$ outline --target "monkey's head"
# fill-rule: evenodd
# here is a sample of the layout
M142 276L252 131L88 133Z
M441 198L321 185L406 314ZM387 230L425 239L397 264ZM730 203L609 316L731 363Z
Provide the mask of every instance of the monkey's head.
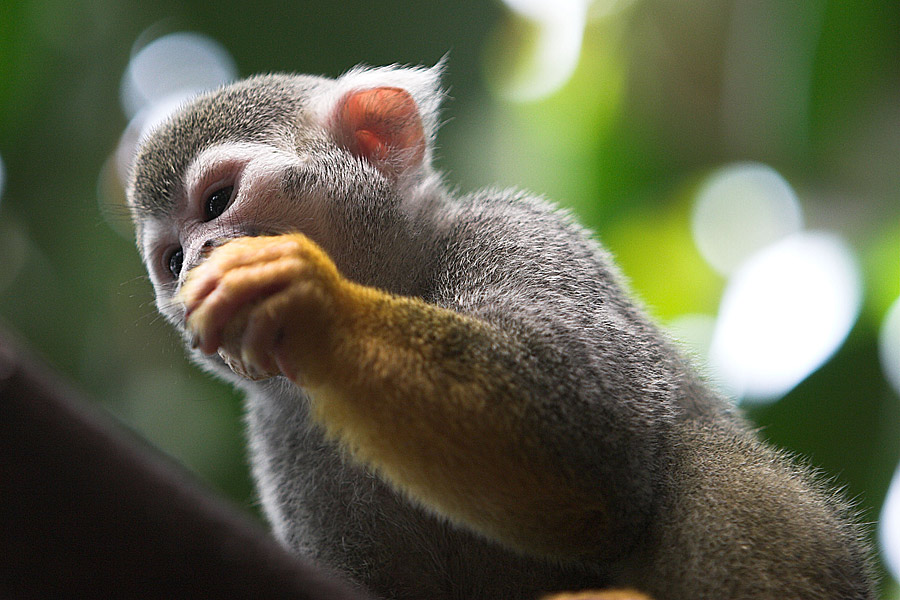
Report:
M183 310L172 300L185 276L210 250L231 238L302 231L323 247L348 277L366 269L361 260L380 240L392 237L391 226L405 210L404 203L416 198L435 178L430 166L431 146L441 97L438 68L398 68L356 69L337 79L298 75L268 75L254 77L198 97L180 109L143 139L132 168L127 195L136 228L137 242L155 289L157 305L164 316L181 329Z

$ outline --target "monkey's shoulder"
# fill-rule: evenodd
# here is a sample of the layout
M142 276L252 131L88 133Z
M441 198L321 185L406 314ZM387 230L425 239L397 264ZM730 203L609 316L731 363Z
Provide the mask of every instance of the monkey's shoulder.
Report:
M488 312L496 316L529 314L548 321L565 322L575 330L592 329L609 316L608 311L635 316L643 322L643 314L636 306L626 281L605 249L591 231L579 224L572 212L541 197L516 190L502 189L486 189L449 200L432 213L432 226L437 233L427 252L430 257L430 285L426 299L445 306L483 316Z
M553 238L579 240L590 236L589 232L580 226L571 212L546 198L513 188L486 188L457 197L444 206L444 215L455 227L456 234L461 238L483 238L487 235L501 235L512 241L520 239L548 240Z

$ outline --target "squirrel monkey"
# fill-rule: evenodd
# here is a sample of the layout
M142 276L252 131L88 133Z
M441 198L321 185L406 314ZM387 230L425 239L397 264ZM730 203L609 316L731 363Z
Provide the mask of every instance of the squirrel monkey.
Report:
M253 473L267 518L280 541L384 598L531 598L568 590L607 590L577 597L686 599L872 599L867 549L846 505L794 463L762 443L723 398L706 385L637 306L607 254L570 216L540 199L517 191L491 190L459 195L450 192L430 163L440 100L439 67L354 69L337 80L305 75L267 75L249 79L197 98L148 135L136 157L128 190L140 250L153 282L159 311L181 332L194 360L245 391Z

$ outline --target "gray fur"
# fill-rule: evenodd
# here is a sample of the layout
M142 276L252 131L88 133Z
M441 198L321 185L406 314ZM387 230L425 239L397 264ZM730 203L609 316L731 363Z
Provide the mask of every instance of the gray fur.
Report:
M185 169L197 152L214 144L253 141L308 155L308 161L283 173L282 195L312 207L308 234L327 250L346 277L482 319L516 341L495 354L536 398L525 418L559 468L584 481L586 490L602 481L613 515L608 542L592 559L564 562L520 555L421 508L349 459L308 420L305 393L282 377L257 383L237 378L217 359L195 354L195 359L247 391L247 418L254 473L264 507L276 536L291 549L314 559L385 598L529 598L550 590L635 586L661 600L712 598L872 599L866 550L844 504L814 482L810 474L760 443L727 403L701 381L632 299L606 252L567 215L540 199L509 190L484 191L457 198L449 193L427 163L394 183L335 144L328 135L327 113L341 91L360 85L402 85L414 92L431 138L440 94L436 87L437 70L395 69L357 70L340 79L279 75L254 78L198 99L151 135L136 160L129 196L141 237L143 222L170 218L183 192ZM287 231L270 218L262 222L231 221L220 233L226 237ZM180 328L180 310L172 305L173 285L155 280L160 309Z

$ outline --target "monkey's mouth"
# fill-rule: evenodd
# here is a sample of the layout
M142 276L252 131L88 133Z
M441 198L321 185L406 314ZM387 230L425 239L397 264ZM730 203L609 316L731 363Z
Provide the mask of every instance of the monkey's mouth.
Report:
M258 371L252 367L244 364L243 362L233 357L221 348L218 352L217 358L234 373L243 378L253 381L259 381L270 378L278 374L263 373Z

